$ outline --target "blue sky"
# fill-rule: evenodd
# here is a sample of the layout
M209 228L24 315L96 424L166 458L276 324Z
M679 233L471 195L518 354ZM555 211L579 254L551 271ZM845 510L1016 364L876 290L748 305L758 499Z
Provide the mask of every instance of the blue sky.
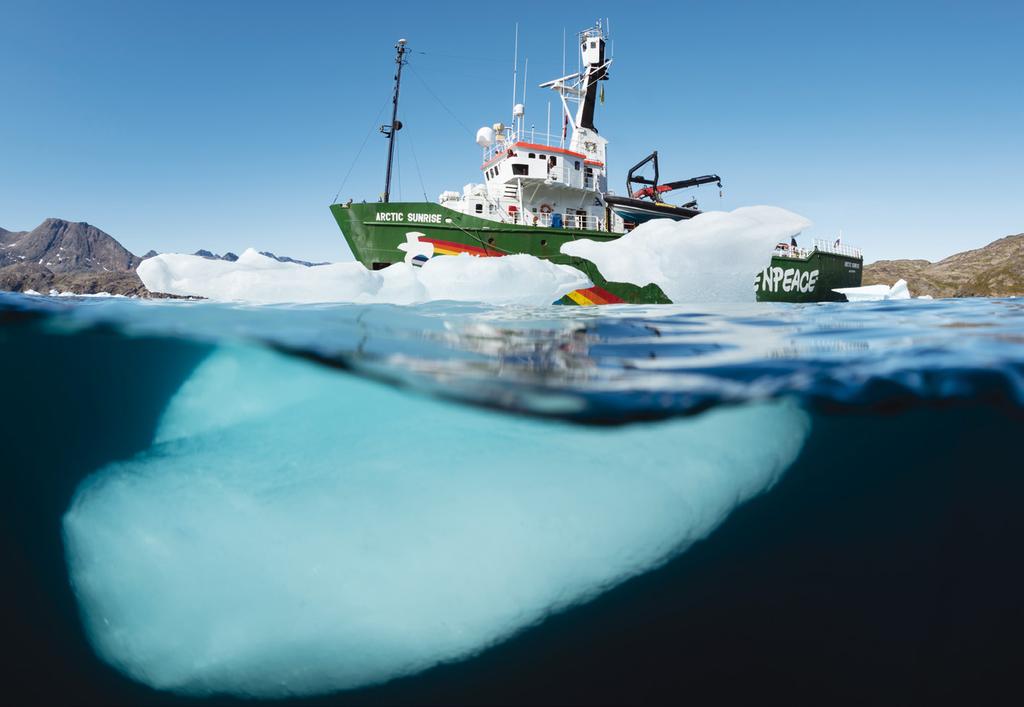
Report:
M337 260L350 257L327 207L352 168L340 197L373 200L382 190L386 141L373 130L390 95L395 39L406 36L414 52L402 92L400 168L394 194L415 201L481 179L474 130L510 113L513 25L520 22L520 59L529 58L529 84L559 76L563 28L571 35L600 16L610 16L615 60L596 126L608 138L612 188L622 192L625 170L652 149L658 149L666 179L716 172L725 180L724 198L708 186L696 193L705 209L768 203L793 209L816 222L812 235L830 236L842 229L846 242L864 247L867 260L913 256L936 259L1024 229L1024 2L732 2L628 3L516 3L511 13L480 3L458 3L18 1L0 0L0 227L27 230L49 216L88 221L111 233L134 252L263 249L300 257ZM528 124L545 125L548 96L532 87L527 98Z

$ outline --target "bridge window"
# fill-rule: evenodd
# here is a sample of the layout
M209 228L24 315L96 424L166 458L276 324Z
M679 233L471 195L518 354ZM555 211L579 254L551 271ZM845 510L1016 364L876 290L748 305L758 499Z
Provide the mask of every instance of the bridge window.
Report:
M524 164L512 164L512 171L513 175L522 176L528 175L528 165Z
M528 156L528 158L533 159L536 157L535 153L529 153Z
M479 203L478 203L476 204L475 205L475 212L479 214L483 214L483 204Z
M577 159L575 162L574 160L574 169L578 171L580 168L580 163Z

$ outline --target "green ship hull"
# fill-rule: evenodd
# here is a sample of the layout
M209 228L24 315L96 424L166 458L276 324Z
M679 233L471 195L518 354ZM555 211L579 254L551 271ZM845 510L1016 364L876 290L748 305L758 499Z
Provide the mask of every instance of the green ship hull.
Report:
M428 202L332 204L331 211L356 259L369 269L376 270L405 260L406 252L400 247L406 244L410 233L417 234L419 242L432 244L432 256L467 254L483 257L526 254L577 268L586 274L595 286L567 294L557 303L583 306L603 304L671 304L670 300L657 284L642 286L606 280L591 261L562 254L560 250L564 243L578 239L610 241L621 237L621 233L583 229L556 228L499 222L459 212L442 205ZM807 259L773 257L769 267L754 278L758 301L806 302L845 299L831 288L859 286L861 275L860 260L815 250ZM786 270L793 271L786 282Z
M754 282L757 301L780 302L802 302L847 301L844 295L834 292L833 288L859 287L862 281L862 259L855 257L816 249L808 252L801 257L774 255L768 267L755 275Z
M368 268L376 270L404 260L406 253L398 247L405 244L409 233L421 234L419 241L433 243L435 255L457 255L461 253L484 257L527 254L580 269L594 283L594 287L570 293L560 300L560 304L587 305L624 303L639 304L667 304L672 302L656 284L641 286L606 280L590 261L561 254L560 249L565 242L583 238L598 241L611 241L623 234L595 230L554 228L498 222L462 213L438 204L427 202L333 204L331 210L355 258Z

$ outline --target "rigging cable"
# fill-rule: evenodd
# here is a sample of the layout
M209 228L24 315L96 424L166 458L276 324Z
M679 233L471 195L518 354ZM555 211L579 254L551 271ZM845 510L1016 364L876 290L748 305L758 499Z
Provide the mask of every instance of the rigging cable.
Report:
M409 70L413 73L422 84L427 91L434 99L470 136L475 136L474 132L469 129L458 117L457 115L450 110L438 96L434 93L426 82L412 64L408 65Z
M382 105L368 131L339 188L331 203L337 203L338 198L360 157L367 143L370 136L374 131L374 129L379 122L381 116L391 99L390 94Z
M425 202L429 201L426 191L417 157L415 151L413 142L410 136L409 141L415 168L417 173Z
M480 62L499 64L505 62L494 59L483 59L479 57L464 56L434 52L412 51L408 53L418 54L431 57L440 57L472 62L475 64Z

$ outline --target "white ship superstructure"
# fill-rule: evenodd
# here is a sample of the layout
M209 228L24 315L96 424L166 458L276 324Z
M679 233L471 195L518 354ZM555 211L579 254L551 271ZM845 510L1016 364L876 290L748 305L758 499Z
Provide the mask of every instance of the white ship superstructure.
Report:
M605 57L607 37L599 21L595 26L578 34L582 70L539 85L558 93L563 130L559 133L541 132L525 127L525 105L514 102L511 124L496 123L478 130L476 140L482 149L482 183L466 185L462 192L446 191L438 198L441 204L456 211L504 223L620 232L624 230L622 219L609 209L602 195L608 192L607 140L599 134L594 124L594 113L600 90L599 82L607 79L611 59Z

